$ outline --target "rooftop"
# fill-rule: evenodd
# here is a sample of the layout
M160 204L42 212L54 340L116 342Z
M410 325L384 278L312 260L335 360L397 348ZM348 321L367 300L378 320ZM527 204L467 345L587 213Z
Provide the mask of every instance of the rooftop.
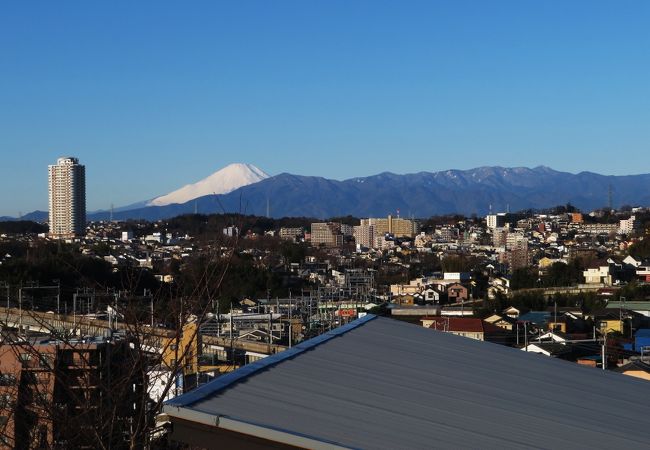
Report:
M199 423L216 433L223 430L300 447L321 448L506 448L532 446L550 448L642 448L647 446L647 419L650 415L650 383L629 377L445 333L436 333L419 326L385 318L369 315L276 355L253 363L168 402L163 410L173 418L175 434L184 423Z

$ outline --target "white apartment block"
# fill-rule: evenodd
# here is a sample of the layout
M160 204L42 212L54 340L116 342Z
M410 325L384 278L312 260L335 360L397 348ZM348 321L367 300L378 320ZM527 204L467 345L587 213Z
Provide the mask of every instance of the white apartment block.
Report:
M617 233L619 229L619 224L599 223L594 224L572 224L572 228L576 228L578 232L581 232L587 234L604 234Z
M79 164L78 159L73 157L62 157L57 160L57 164L48 166L49 184L49 236L56 238L69 239L85 235L86 223L85 166Z
M632 234L635 230L639 228L640 223L633 214L629 219L621 220L620 219L618 233L626 235Z
M506 213L498 213L496 214L491 214L487 215L486 219L487 223L487 228L492 229L501 228L505 227L506 221Z
M281 227L279 234L280 238L284 240L296 240L304 235L304 229L301 227Z

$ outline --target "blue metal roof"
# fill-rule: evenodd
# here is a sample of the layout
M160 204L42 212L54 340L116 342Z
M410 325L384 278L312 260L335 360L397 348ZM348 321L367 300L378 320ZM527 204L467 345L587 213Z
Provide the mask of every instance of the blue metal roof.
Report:
M531 311L526 313L519 316L517 320L523 322L530 322L536 325L540 326L546 324L547 320L551 315L551 313L546 311Z
M638 329L635 334L635 337L639 337L644 338L650 337L650 329L644 328L646 329Z
M194 390L165 402L166 405L181 406L187 406L208 396L215 394L224 389L256 373L264 370L276 364L294 357L319 345L329 340L342 335L347 332L362 325L376 317L375 315L369 314L368 315L318 336L303 342L293 347L271 356L261 359L215 379L208 383Z
M220 378L198 390L166 403L164 411L171 417L201 423L209 427L222 428L237 423L236 432L266 438L273 432L277 443L283 437L309 439L309 443L297 446L316 448L315 442L351 448L541 448L648 448L647 423L650 416L650 385L647 381L441 332L383 317L366 317L324 336L310 340L284 353L265 359Z

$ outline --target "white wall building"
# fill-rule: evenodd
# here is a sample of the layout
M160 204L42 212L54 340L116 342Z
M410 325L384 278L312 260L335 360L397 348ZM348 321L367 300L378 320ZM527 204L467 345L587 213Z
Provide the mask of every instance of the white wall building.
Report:
M486 216L487 224L487 228L492 229L501 228L505 226L506 222L506 213L499 213L495 214L490 214Z
M639 228L640 223L633 214L629 219L620 220L618 233L626 235L632 234L635 230Z

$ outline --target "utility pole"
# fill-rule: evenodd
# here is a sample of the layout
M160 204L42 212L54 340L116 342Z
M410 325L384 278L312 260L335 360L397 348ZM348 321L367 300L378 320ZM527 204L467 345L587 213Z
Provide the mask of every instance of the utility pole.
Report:
M73 326L76 330L76 303L78 292L77 292L73 294Z
M603 370L607 370L607 357L606 352L607 338L607 334L606 331L603 335L602 356L601 355L602 361L601 365Z
M528 352L528 343L527 326L527 322L524 322L524 333L525 351Z
M21 286L19 289L19 332L22 328L22 284L21 282Z
M619 324L620 330L622 335L624 335L624 331L623 312L622 314L623 308L624 303L625 305L626 298L624 297L620 297L619 306ZM630 327L631 329L631 325L630 323Z
M268 332L268 353L271 354L272 334L272 312L269 312L268 317L268 326L267 324Z
M230 334L230 347L232 362L233 368L235 364L234 352L233 345L233 323L232 306L232 302L230 308L229 320L230 324L229 328Z
M10 286L8 283L4 282L7 292L6 296L7 304L7 309L11 308L10 307Z
M518 348L519 342L519 322L516 322L516 344Z
M60 314L60 279L57 279L57 314Z

